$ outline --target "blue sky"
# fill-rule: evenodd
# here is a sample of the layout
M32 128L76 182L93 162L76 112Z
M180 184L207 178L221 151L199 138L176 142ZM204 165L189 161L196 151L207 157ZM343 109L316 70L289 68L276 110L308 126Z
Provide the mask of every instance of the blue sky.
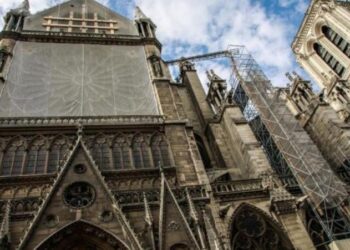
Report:
M134 7L138 5L158 26L157 33L158 38L163 44L163 55L166 59L226 49L229 44L245 45L275 85L282 86L286 84L287 80L284 75L288 71L295 71L304 74L296 63L290 47L293 38L297 31L310 0L98 0L126 17L133 18ZM230 70L223 61L210 61L199 64L197 67L201 73L201 79L206 82L204 71L208 69L214 68L216 72L225 78L229 78ZM63 1L61 0L30 0L31 9L33 13ZM7 10L19 4L22 0L0 0L0 15L4 14Z

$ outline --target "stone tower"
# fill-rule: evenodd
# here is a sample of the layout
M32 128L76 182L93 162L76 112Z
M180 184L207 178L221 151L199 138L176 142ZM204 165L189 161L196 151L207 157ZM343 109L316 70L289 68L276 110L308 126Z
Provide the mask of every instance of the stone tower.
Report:
M209 92L205 93L193 63L185 60L180 63L180 82L174 82L161 54L162 45L156 38L156 25L137 7L134 20L129 20L93 0L71 0L31 16L28 1L6 14L4 30L0 34L1 42L0 149L0 208L1 212L0 249L178 249L316 249L305 225L312 223L306 212L305 199L298 188L288 186L289 176L282 182L274 173L263 147L257 139L239 107L234 101L225 81L212 70L208 71Z
M325 99L337 113L340 118L344 121L348 120L350 112L349 104L350 98L349 80L350 76L350 36L349 32L350 24L350 6L348 1L332 0L328 1L320 0L312 0L308 9L306 15L292 44L292 48L300 64L310 75L314 79L321 89L324 89Z
M298 62L302 67L314 80L321 90L318 94L314 93L310 83L295 73L287 75L290 80L290 87L285 90L287 105L300 124L314 142L333 171L349 190L350 170L350 150L349 145L350 135L349 128L350 86L350 1L332 0L327 1L319 0L312 0L310 5L292 44L292 48ZM334 242L329 246L333 248L349 248L350 243L344 241ZM343 218L349 222L349 212L345 212ZM350 229L342 231L348 235Z

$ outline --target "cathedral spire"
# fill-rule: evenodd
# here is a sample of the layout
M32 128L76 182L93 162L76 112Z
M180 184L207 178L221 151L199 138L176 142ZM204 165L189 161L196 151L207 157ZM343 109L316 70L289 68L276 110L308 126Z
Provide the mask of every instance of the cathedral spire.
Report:
M142 10L141 11L140 7L136 6L135 11L135 20L139 33L142 37L149 38L155 38L155 34L156 26L150 18L146 16Z
M198 243L180 206L165 176L163 168L160 168L161 175L160 198L159 226L159 249L165 249L165 246L168 246L172 238L171 231L176 231L180 228L185 229L181 233L181 238L187 238L188 242L192 247L194 249L202 249ZM175 209L173 213L169 213L174 207Z
M135 9L135 18L136 20L141 19L149 19L144 13L139 6L136 6Z
M201 249L206 249L206 245L204 240L204 236L201 228L199 224L199 220L197 211L196 210L195 205L193 201L189 191L187 187L186 190L186 196L189 208L190 217L194 223L195 229L201 245Z
M144 199L145 217L145 234L148 234L151 242L151 249L154 250L156 249L154 232L153 225L153 218L152 214L148 201L146 193L144 191L143 195Z
M29 12L30 7L29 0L25 0L16 8L12 9L6 14L4 18L5 22L4 29L8 31L19 31L23 28L24 18L30 14L30 10Z
M11 207L11 203L10 199L7 203L5 211L1 225L0 232L0 249L4 249L5 250L10 249L10 234L9 230L10 216Z

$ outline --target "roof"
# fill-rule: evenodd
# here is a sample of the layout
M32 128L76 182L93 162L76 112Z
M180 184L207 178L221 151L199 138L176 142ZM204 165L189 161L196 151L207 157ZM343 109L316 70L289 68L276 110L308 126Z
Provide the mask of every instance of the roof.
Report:
M138 32L135 26L133 21L115 12L111 9L101 4L94 0L71 0L66 2L62 3L50 8L39 12L26 18L24 25L24 30L46 31L46 28L42 25L45 17L51 16L54 17L69 17L72 10L76 15L82 14L83 10L83 6L87 14L90 14L92 20L94 18L93 14L96 13L100 19L113 20L117 21L117 25L118 29L117 34L126 35L138 35Z

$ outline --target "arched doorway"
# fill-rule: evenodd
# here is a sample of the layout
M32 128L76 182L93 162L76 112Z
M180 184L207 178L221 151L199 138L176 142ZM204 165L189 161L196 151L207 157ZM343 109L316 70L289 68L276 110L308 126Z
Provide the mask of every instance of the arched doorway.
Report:
M284 233L282 228L269 216L259 209L251 205L243 203L234 214L230 228L231 250L290 250L294 248L287 235Z
M80 221L71 224L63 228L57 232L52 235L42 243L35 249L39 250L80 250L124 250L128 249L124 244L113 235L98 227L86 222Z

